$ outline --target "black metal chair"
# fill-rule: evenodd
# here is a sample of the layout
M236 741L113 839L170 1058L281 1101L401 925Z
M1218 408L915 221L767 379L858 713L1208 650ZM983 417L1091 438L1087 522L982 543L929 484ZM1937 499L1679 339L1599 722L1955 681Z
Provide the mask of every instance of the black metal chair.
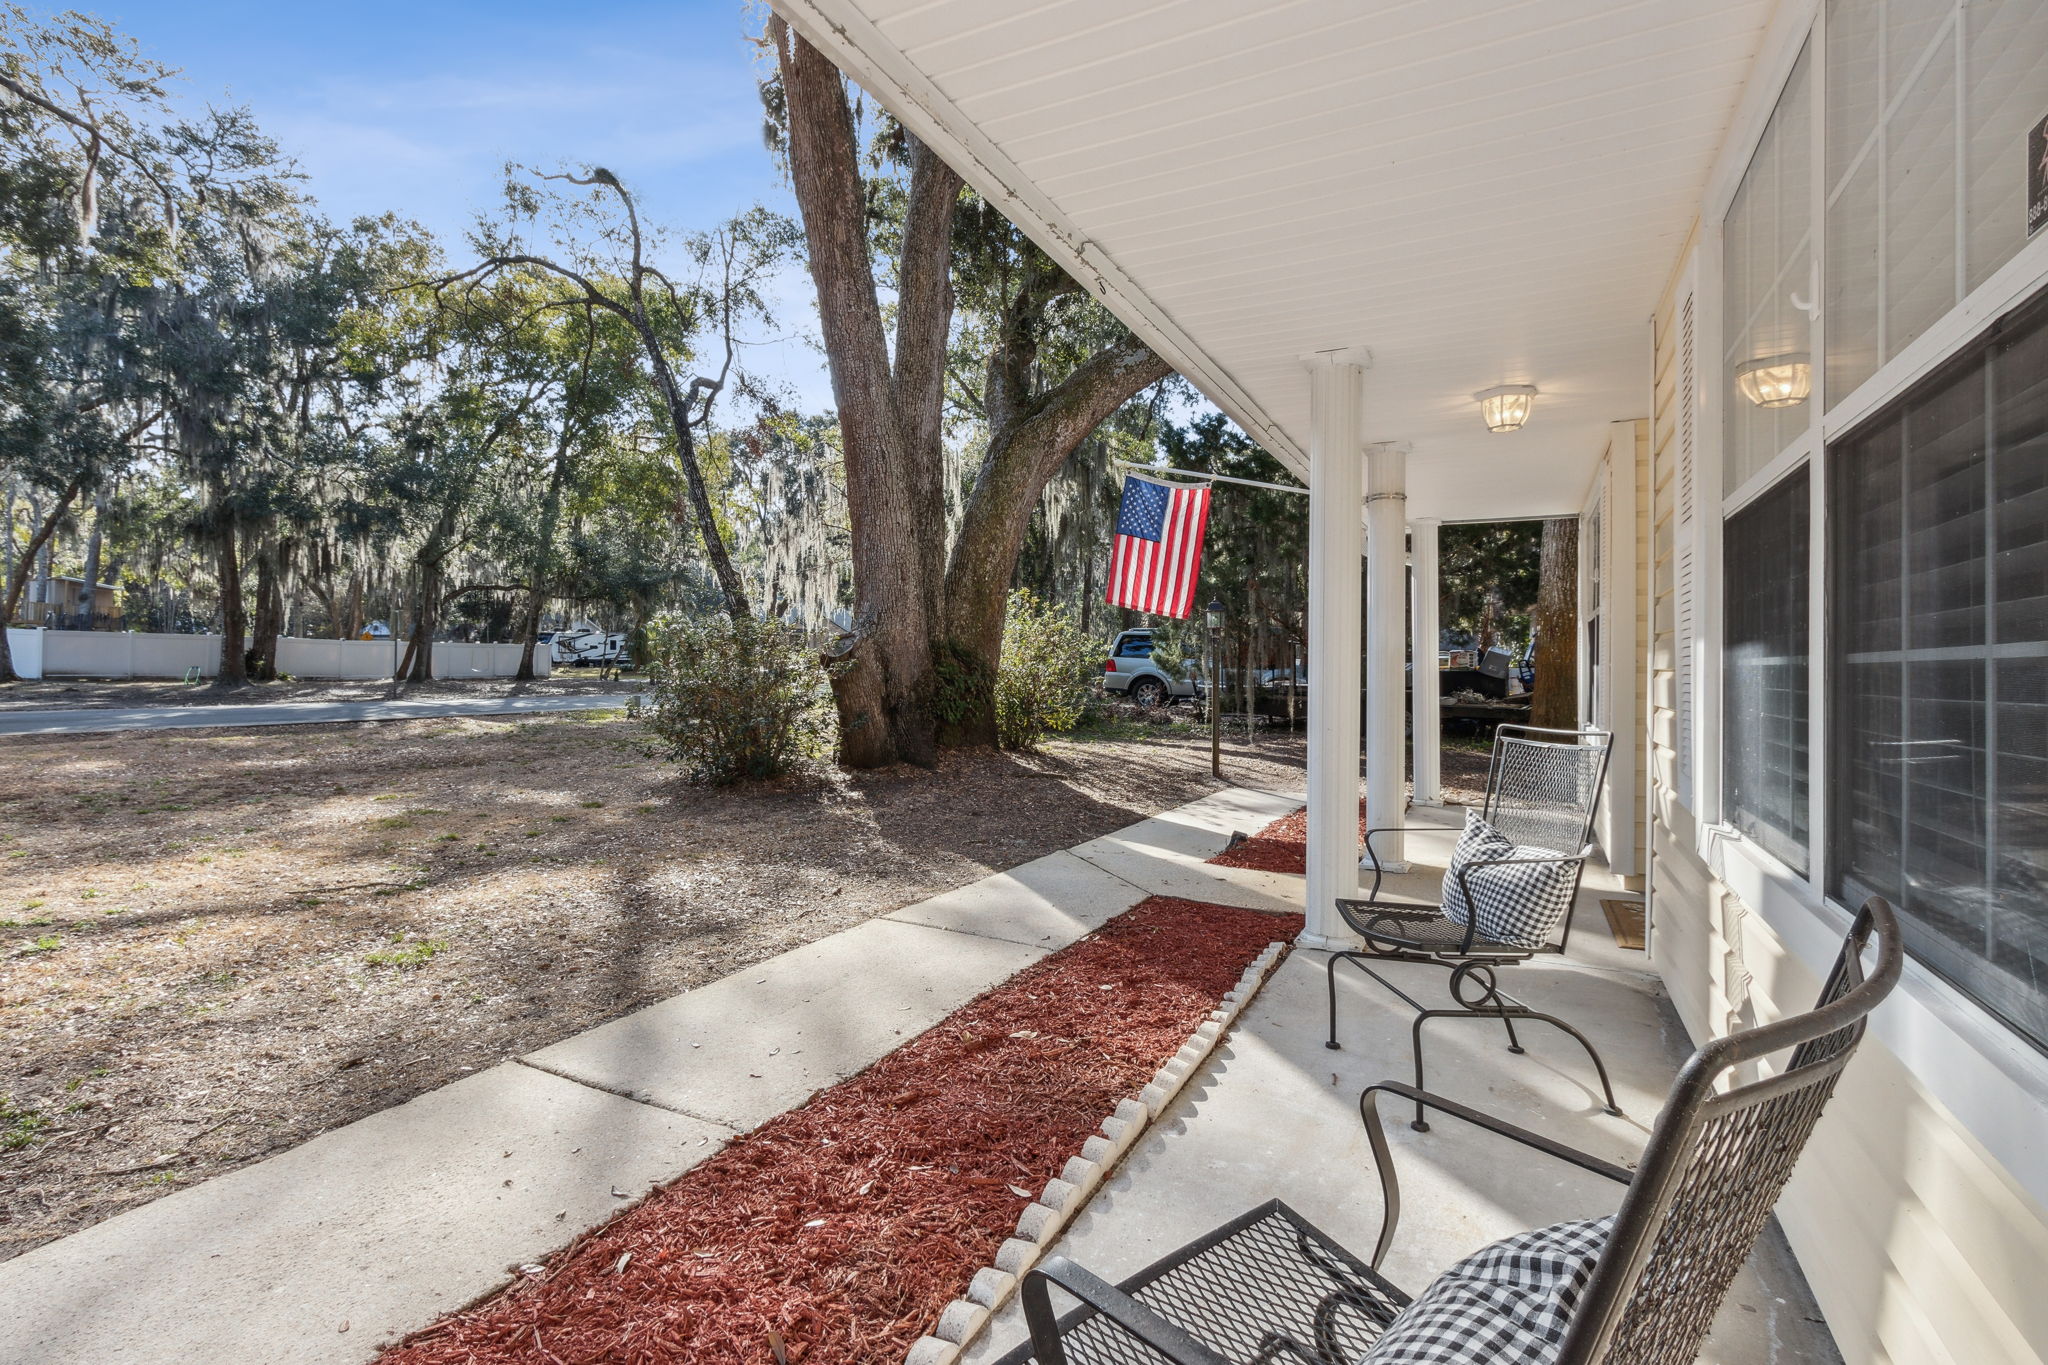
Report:
M1359 1102L1383 1188L1385 1216L1372 1259L1364 1262L1278 1201L1262 1205L1114 1287L1059 1255L1028 1274L1021 1293L1031 1339L1003 1358L1001 1365L1268 1365L1371 1365L1373 1349L1412 1300L1377 1272L1399 1222L1399 1187L1377 1106L1382 1094L1463 1120L1499 1137L1622 1184L1625 1192L1574 1298L1554 1346L1557 1365L1682 1365L1695 1360L1720 1303L1756 1242L1843 1069L1862 1040L1866 1017L1900 978L1902 952L1891 907L1874 897L1857 916L1814 1010L1706 1043L1682 1067L1635 1171L1624 1168L1450 1100L1393 1081L1368 1088ZM1056 1284L1081 1305L1056 1319L1049 1291ZM1464 1357L1429 1355L1428 1360L1467 1358L1475 1365L1503 1358L1491 1350ZM1866 977L1862 960L1873 933L1878 939L1875 967ZM1789 1051L1781 1070L1755 1065Z
M1470 878L1489 868L1531 864L1570 868L1570 897L1575 901L1586 859L1592 854L1590 834L1611 750L1612 736L1600 730L1573 731L1504 724L1496 729L1482 817L1515 845L1557 851L1554 856L1476 860L1457 869L1470 922L1457 924L1441 908L1378 900L1384 871L1371 839L1389 828L1368 828L1362 839L1375 871L1371 889L1364 900L1339 899L1335 905L1343 921L1365 941L1365 951L1336 951L1328 960L1329 1036L1325 1047L1338 1050L1336 967L1348 960L1415 1011L1412 1035L1416 1087L1424 1087L1423 1028L1433 1018L1475 1018L1500 1020L1507 1030L1510 1052L1522 1054L1515 1021L1548 1023L1577 1040L1594 1062L1609 1114L1620 1114L1605 1065L1596 1048L1579 1029L1500 990L1495 969L1546 954L1562 954L1568 946L1573 917L1568 903L1555 939L1538 947L1490 941L1482 935ZM1372 960L1428 963L1449 970L1448 988L1457 1008L1431 1008L1369 966Z

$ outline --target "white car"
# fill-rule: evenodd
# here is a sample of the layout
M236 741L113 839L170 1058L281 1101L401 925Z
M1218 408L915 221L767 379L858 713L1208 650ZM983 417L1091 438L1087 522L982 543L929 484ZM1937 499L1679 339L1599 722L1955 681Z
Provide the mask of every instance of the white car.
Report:
M1194 698L1198 693L1193 679L1196 671L1192 661L1182 661L1177 667L1171 661L1155 660L1153 632L1148 628L1121 631L1112 642L1103 669L1103 685L1106 692L1123 695L1142 706L1158 706L1174 700Z

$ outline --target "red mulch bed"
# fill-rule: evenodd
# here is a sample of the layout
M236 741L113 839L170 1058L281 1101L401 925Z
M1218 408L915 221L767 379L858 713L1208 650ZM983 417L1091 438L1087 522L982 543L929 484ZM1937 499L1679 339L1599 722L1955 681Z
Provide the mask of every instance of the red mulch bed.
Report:
M1208 860L1209 864L1273 872L1305 874L1307 831L1306 807L1271 823L1245 841ZM1366 827L1364 810L1361 802L1360 815L1361 838Z
M1022 971L862 1073L753 1131L486 1303L415 1335L382 1357L382 1365L494 1365L498 1362L755 1365L774 1360L778 1334L791 1365L878 1365L899 1359L1012 1233L1017 1217L1121 1099L1132 1094L1170 1057L1267 942L1296 934L1301 920L1166 898L1150 898L1087 938Z

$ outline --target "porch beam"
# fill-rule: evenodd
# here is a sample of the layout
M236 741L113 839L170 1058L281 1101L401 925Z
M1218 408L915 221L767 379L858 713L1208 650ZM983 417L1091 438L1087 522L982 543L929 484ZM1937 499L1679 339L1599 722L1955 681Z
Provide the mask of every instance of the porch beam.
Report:
M1369 355L1335 350L1304 357L1310 377L1308 674L1309 720L1305 928L1299 941L1305 947L1327 949L1353 946L1336 914L1335 900L1358 895L1358 798L1361 602L1362 382Z
M1365 518L1367 537L1366 589L1365 710L1366 813L1368 825L1390 831L1375 836L1374 849L1383 868L1406 871L1404 836L1407 770L1405 665L1407 648L1406 444L1381 442L1368 447L1366 458Z
M1441 737L1440 677L1437 668L1440 596L1439 518L1415 518L1409 522L1412 596L1411 683L1412 767L1413 805L1442 806L1440 761Z

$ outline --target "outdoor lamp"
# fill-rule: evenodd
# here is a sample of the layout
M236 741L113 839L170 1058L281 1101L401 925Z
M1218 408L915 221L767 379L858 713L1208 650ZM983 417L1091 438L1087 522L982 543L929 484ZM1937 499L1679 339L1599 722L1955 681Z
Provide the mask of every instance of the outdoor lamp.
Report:
M1750 402L1762 408L1786 407L1804 402L1810 394L1812 373L1810 359L1806 354L1787 354L1749 361L1738 367L1736 377L1739 389Z
M1528 419L1538 390L1532 385L1512 384L1496 386L1473 394L1480 406L1483 418L1489 431L1497 433L1511 432L1520 429Z
M1212 632L1219 632L1222 628L1224 623L1225 609L1220 599L1212 599L1206 609L1206 626Z

